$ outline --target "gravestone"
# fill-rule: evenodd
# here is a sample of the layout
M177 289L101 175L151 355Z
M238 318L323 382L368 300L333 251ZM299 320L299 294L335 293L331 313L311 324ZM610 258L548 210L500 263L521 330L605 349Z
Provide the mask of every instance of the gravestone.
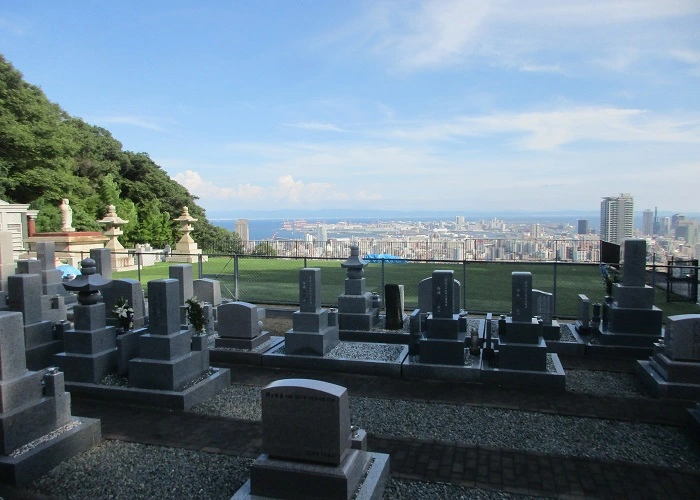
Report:
M37 274L16 274L8 277L8 304L10 310L21 312L23 316L24 334L26 345L26 362L29 369L38 370L53 365L53 356L63 350L63 338L57 334L54 322L44 319L42 304L43 299L41 277Z
M193 281L193 295L197 297L200 301L211 304L215 307L220 305L222 301L220 285L220 281L207 278L203 278L201 279L197 279Z
M590 304L589 300L587 296L583 294L578 295L580 302L579 311L579 318L575 324L576 331L580 334L588 334L590 331Z
M453 270L435 270L430 281L432 288L432 310L426 320L426 330L419 346L420 353L419 358L419 363L453 365L463 365L465 355L464 351L465 345L467 318L458 314L453 313L455 288L454 283Z
M233 302L220 305L217 309L218 320L217 325L217 330L219 337L215 339L215 347L220 348L246 349L250 350L254 349L269 339L271 334L267 331L262 331L261 313L258 307L252 304L244 302Z
M386 330L399 330L403 328L404 306L404 286L396 284L385 284L385 301L386 305L385 326Z
M94 260L96 264L96 271L104 278L108 280L112 280L112 265L111 250L108 248L92 248L90 251L90 258Z
M369 331L375 326L379 319L379 310L381 305L374 302L372 293L366 290L366 281L364 277L364 267L368 264L359 255L359 247L353 244L350 248L351 253L348 259L340 265L346 270L346 278L344 284L344 293L338 297L338 315L339 329L355 331Z
M6 297L7 287L7 278L15 273L15 267L12 232L7 231L0 231L0 299ZM5 300L0 300L0 307L5 304Z
M37 258L41 264L41 269L40 273L42 281L43 295L68 295L65 289L62 285L62 272L56 268L55 246L55 242L38 242L36 245Z
M106 375L117 372L117 351L115 327L106 325L106 308L99 290L106 287L111 283L96 273L95 262L91 259L84 259L81 264L81 275L65 285L78 293L78 303L74 307L74 328L64 332L64 351L55 355L55 362L65 374L66 381L73 383L99 384Z
M429 277L420 281L418 285L418 302L419 308L423 314L427 314L431 312L433 308L433 289L432 282L433 278ZM453 285L454 289L452 293L454 304L452 312L457 315L461 309L460 301L461 285L458 280L453 280Z
M599 328L601 344L631 347L651 347L662 334L662 311L653 305L654 290L651 286L645 285L645 278L646 240L640 239L629 239L624 241L622 269L622 278L620 283L612 283L612 298L603 303L602 322Z
M559 340L560 336L560 326L557 320L553 320L554 301L553 294L534 289L532 291L532 306L536 317L540 317L542 321L542 333L545 340Z
M129 385L144 389L176 391L203 374L209 369L209 353L206 337L193 337L201 341L196 343L188 329L182 329L180 323L180 299L182 295L180 283L175 279L152 280L148 284L148 299L149 317L148 332L139 336L139 357L129 360Z
M29 371L26 366L25 353L24 326L20 312L2 311L0 315L0 430L0 482L16 485L31 482L62 462L100 442L101 433L99 420L71 416L70 408L70 394L65 391L64 374L54 368L44 371ZM21 449L31 443L27 450ZM52 438L48 435L57 434Z
M188 324L187 315L187 308L186 301L190 299L194 296L193 287L193 270L191 264L177 264L169 266L169 278L178 280L180 309L180 322L183 326Z
M285 333L285 354L293 354L323 356L335 347L339 342L339 333L337 325L330 325L328 310L321 308L320 278L321 268L304 268L299 271L300 310L293 313L293 328Z
M642 381L654 396L667 398L693 400L700 400L700 313L668 316L663 339L655 344L653 355L647 360L641 360L637 362L637 373Z
M125 278L112 281L110 286L102 290L106 309L108 315L107 324L117 327L117 363L118 373L123 375L128 373L128 362L132 359L138 357L138 337L146 331L145 327L147 320L145 308L145 302L143 290L139 281L132 279ZM123 332L113 311L120 299L124 299L133 310L133 324L131 330Z
M543 372L547 371L547 348L542 333L542 326L533 315L532 290L532 275L528 272L512 272L511 298L512 304L512 316L506 318L503 331L499 328L498 357L498 366L503 369L536 371Z
M320 498L348 500L352 498L380 498L388 478L390 456L353 448L347 390L343 387L321 381L302 379L289 379L273 382L261 390L263 439L263 452L250 467L250 480L234 495L233 499L254 498Z

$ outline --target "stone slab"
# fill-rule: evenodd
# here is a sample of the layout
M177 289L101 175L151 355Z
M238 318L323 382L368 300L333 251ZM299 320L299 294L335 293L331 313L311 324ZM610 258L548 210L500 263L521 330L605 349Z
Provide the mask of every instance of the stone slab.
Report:
M672 359L680 361L684 360L695 361L700 361L700 314L671 315L667 318L666 327L664 333L664 340L668 354Z
M565 392L566 388L565 372L557 354L549 354L553 362L555 371L553 372L547 372L520 370L512 370L508 369L491 367L488 361L482 361L481 382L488 385L496 385L504 387L521 387L530 390Z
M614 283L612 289L612 294L613 300L619 308L648 309L653 308L654 296L654 289L650 286L629 286L618 283Z
M122 403L135 404L158 408L166 408L185 411L211 398L230 385L231 376L228 368L212 368L214 374L183 391L158 390L129 387L105 386L106 385L66 382L66 389L77 397L89 398L107 401L113 401Z
M600 329L608 333L630 333L651 335L657 338L661 336L661 330L663 311L654 305L651 309L632 309L620 308L614 303L605 303L603 306L603 320Z
M514 370L537 371L546 371L547 351L547 347L544 339L540 338L539 344L535 345L527 343L513 343L499 338L498 356L499 362L499 368Z
M129 384L134 387L148 389L176 391L203 373L203 358L207 353L200 351L191 351L177 358L170 360L163 360L139 357L129 360Z
M16 457L0 456L0 481L16 486L32 482L61 463L93 447L101 442L101 425L99 420L83 417L73 417L80 423L76 427L60 434L54 438L44 442L32 449Z
M344 282L344 293L347 295L363 295L367 292L366 287L366 282L365 278L346 278Z
M461 338L455 339L438 339L422 338L419 342L420 361L429 364L456 365L464 365L464 350L466 346L463 333Z
M309 332L300 332L293 330L287 331L285 337L285 343L288 354L312 355L321 356L326 354L338 344L339 340L339 332L338 327L334 327L328 326L319 333Z
M350 313L360 314L367 313L371 306L372 296L371 292L367 292L362 295L347 295L343 294L338 297L338 310L339 314Z
M256 337L252 338L243 338L221 337L215 339L215 347L219 348L240 349L253 350L269 340L271 336L270 332L265 331Z
M636 368L637 377L653 397L664 399L676 399L696 401L700 400L700 383L693 384L672 382L665 380L654 368L652 364L649 360L638 360Z
M347 313L338 313L338 320L339 328L346 330L361 330L370 331L379 321L378 308L372 308L366 313L359 314Z
M284 337L280 336L270 336L267 342L257 348L252 350L230 349L213 347L209 349L210 361L213 364L217 364L228 365L237 364L257 366L262 366L263 362L262 358L263 354L277 347L284 342Z
M317 371L333 372L395 377L401 377L401 365L408 352L407 345L401 352L396 361L384 361L330 358L324 357L278 353L279 350L285 349L285 345L281 344L262 354L262 365L270 367Z
M411 359L411 356L406 356L402 366L402 378L417 380L434 380L469 383L477 383L481 381L480 360L478 360L471 366L463 365L454 365L436 364L417 362Z
M312 332L316 333L326 329L328 326L328 310L322 309L317 310L319 311L311 312L297 311L293 313L292 320L293 327L292 330L296 332Z

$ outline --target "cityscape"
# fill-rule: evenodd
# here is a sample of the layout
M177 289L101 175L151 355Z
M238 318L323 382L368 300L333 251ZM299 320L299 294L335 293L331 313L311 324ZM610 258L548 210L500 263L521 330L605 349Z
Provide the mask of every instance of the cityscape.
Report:
M641 225L634 225L634 200L631 194L623 193L618 196L604 197L601 202L600 221L582 218L572 222L509 222L496 217L489 219L469 220L464 216L457 216L452 219L420 220L379 220L353 221L340 219L331 221L308 221L304 219L280 219L272 234L261 239L250 238L249 221L242 219L236 220L235 229L246 246L246 251L252 251L263 241L268 242L278 256L299 256L341 258L346 255L350 244L357 244L364 254L385 254L405 259L432 260L538 261L557 261L581 263L596 263L601 261L600 241L618 244L628 238L645 238L648 243L647 261L665 264L670 261L695 259L700 253L699 227L696 219L680 214L659 217L657 210L646 209L642 212Z

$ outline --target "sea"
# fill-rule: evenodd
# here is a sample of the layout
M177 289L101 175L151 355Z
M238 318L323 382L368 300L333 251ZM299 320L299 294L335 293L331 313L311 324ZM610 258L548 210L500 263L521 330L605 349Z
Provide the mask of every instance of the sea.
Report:
M385 217L380 218L374 217L330 218L318 219L314 218L298 219L266 218L247 218L250 240L256 241L276 239L283 239L296 240L303 239L306 234L315 232L309 226L316 227L317 224L336 224L341 222L367 224L379 222L419 222L454 221L453 217L424 217L411 216L407 217ZM566 216L550 216L545 217L535 216L498 217L505 222L520 222L531 223L564 222L576 225L576 217ZM231 231L235 231L236 219L210 219L210 222ZM329 228L327 232L329 238L347 236L347 232L336 234ZM295 223L305 224L306 228L295 228ZM595 220L590 220L590 227L596 227ZM356 231L353 231L354 236L363 236Z

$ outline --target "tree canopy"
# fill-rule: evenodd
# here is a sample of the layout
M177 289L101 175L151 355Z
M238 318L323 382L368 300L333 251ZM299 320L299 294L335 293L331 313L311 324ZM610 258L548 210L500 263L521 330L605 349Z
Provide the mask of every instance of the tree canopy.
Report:
M229 246L235 246L237 235L208 221L204 210L195 203L196 198L174 180L146 154L122 150L122 145L106 129L88 124L79 118L70 116L56 104L49 101L41 89L24 81L22 75L0 54L0 197L9 202L29 203L31 209L38 209L37 231L60 231L61 220L59 206L62 198L69 198L73 212L73 226L78 230L96 231L101 229L96 221L105 215L110 204L115 206L120 217L129 221L120 239L125 246L147 242L157 246L179 240L178 227L171 221L180 215L184 206L188 207L190 214L197 219L192 236L202 247Z

